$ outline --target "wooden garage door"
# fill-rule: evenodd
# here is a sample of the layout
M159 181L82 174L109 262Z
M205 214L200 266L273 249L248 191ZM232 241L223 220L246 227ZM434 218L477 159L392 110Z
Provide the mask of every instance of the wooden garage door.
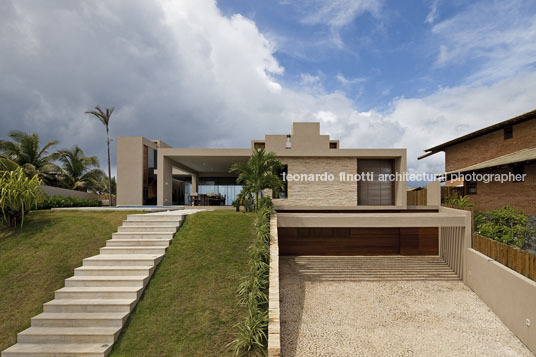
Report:
M396 255L400 254L407 255L436 255L438 250L438 228L321 228L279 227L278 232L280 255Z

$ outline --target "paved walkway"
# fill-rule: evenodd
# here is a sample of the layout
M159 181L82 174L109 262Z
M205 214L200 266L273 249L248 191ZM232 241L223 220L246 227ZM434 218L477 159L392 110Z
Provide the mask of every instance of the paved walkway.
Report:
M281 326L282 355L286 357L299 356L520 356L534 356L531 352L516 338L475 294L460 281L453 278L451 273L437 259L425 258L419 263L418 258L408 262L406 257L280 257ZM435 263L436 271L423 276L419 264L423 267Z

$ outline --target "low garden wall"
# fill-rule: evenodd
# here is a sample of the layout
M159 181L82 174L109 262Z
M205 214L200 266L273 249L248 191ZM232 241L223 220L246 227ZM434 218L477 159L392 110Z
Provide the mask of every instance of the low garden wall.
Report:
M99 200L103 198L100 195L92 193L73 190L56 187L44 185L39 185L40 189L42 190L45 195L50 196L73 197L85 199Z
M474 249L468 248L466 253L468 276L466 283L490 308L502 321L532 352L536 353L536 282L520 274L506 266Z

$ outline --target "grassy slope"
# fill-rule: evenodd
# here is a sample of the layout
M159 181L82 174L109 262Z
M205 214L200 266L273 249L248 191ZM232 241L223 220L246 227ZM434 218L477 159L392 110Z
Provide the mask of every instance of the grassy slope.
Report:
M64 279L73 275L73 269L82 264L82 259L99 253L99 247L105 246L105 240L109 239L129 212L66 211L62 212L36 211L29 214L25 219L23 230L17 229L8 229L0 224L0 351L16 342L16 333L30 326L30 318L41 312L43 303L53 299L54 291L64 286Z
M155 273L146 290L144 296L130 317L127 325L115 346L111 356L221 356L230 354L225 345L234 338L233 325L243 318L244 310L236 304L236 291L241 278L247 268L247 248L252 242L252 215L227 211L204 212L189 216L175 237L163 260Z

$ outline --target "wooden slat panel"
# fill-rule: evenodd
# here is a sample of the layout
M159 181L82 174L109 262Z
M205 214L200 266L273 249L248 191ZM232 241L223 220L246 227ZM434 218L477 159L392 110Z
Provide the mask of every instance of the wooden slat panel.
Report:
M399 254L399 228L308 228L278 227L280 255L388 255Z
M423 228L415 227L416 228L410 227L408 228L400 228L400 254L405 255L437 255L439 251L438 228L436 227L421 227Z

